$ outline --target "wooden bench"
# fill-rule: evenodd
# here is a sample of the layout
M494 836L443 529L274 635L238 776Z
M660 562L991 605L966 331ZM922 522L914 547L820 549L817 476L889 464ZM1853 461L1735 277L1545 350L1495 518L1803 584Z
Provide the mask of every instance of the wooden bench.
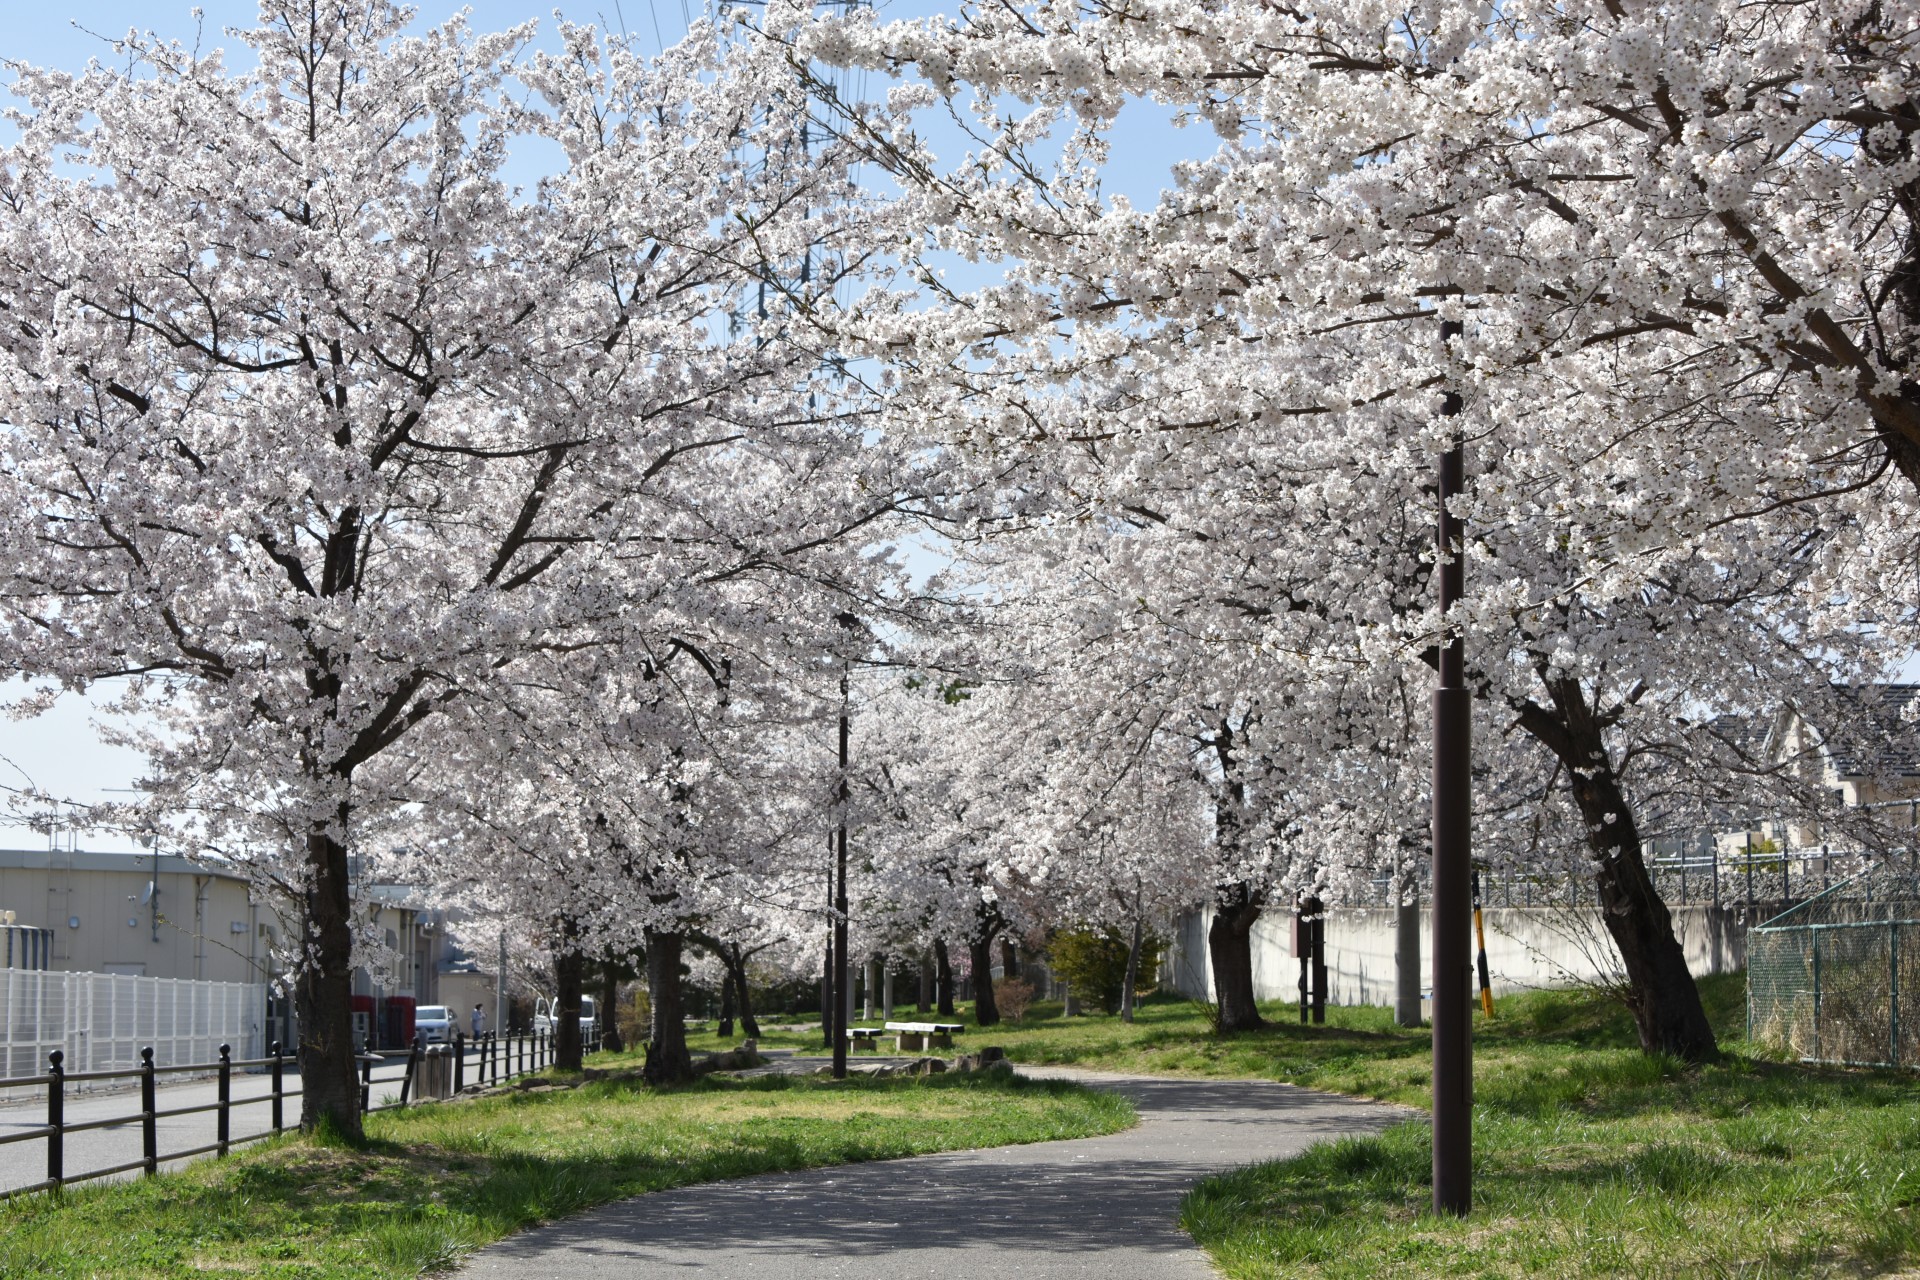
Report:
M947 1048L952 1046L952 1036L964 1030L964 1024L959 1023L917 1022L890 1022L885 1023L885 1030L896 1033L896 1047L899 1052L916 1051L934 1047Z
M883 1029L874 1027L850 1027L846 1031L850 1049L877 1050L877 1041Z

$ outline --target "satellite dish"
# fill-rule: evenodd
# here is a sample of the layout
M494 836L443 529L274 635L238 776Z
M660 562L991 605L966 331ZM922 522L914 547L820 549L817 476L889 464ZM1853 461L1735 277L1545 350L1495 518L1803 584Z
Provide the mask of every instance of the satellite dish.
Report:
M154 882L150 880L143 891L140 899L141 905L148 905L153 900L156 891L156 887Z

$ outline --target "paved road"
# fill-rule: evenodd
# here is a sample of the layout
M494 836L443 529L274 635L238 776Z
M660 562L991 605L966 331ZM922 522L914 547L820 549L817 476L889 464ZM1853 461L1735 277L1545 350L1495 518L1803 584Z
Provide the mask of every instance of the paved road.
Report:
M1028 1280L1212 1280L1217 1275L1175 1220L1179 1199L1199 1178L1220 1169L1296 1153L1320 1139L1376 1131L1407 1116L1405 1111L1266 1082L1178 1080L1026 1068L1030 1074L1074 1079L1123 1092L1137 1104L1142 1122L1130 1131L1105 1137L963 1152L746 1179L636 1197L505 1241L476 1255L461 1275L470 1280L650 1280L697 1275L815 1280L945 1280L975 1276L1013 1276Z
M113 1167L141 1158L141 1127L137 1118L128 1123L64 1136L64 1168L69 1179L88 1171ZM236 1138L260 1134L271 1129L271 1076L236 1072L232 1078L230 1136ZM0 1145L0 1192L38 1183L48 1176L45 1140L31 1140ZM138 1113L140 1103L137 1089L67 1094L63 1115L68 1125ZM207 1112L156 1121L159 1154L188 1150L216 1141L216 1113ZM38 1129L46 1124L47 1111L43 1093L38 1100L0 1104L0 1136ZM217 1082L208 1079L156 1089L159 1110L213 1103L217 1100ZM397 1097L406 1064L398 1057L373 1068L372 1100L376 1108L387 1095ZM295 1127L299 1122L298 1074L289 1060L284 1085L291 1095L284 1104L284 1123ZM469 1053L467 1071L471 1080L476 1059ZM177 1167L186 1161L161 1161L161 1168ZM137 1170L114 1176L137 1177Z

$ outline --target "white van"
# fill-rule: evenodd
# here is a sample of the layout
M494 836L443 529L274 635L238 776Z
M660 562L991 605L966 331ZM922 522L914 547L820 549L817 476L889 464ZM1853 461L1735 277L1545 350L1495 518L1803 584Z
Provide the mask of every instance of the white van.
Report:
M551 1035L555 1032L557 1024L557 1001L543 996L537 998L533 1022L533 1030ZM593 997L583 995L581 999L580 1022L582 1042L590 1045L595 1041L596 1007Z

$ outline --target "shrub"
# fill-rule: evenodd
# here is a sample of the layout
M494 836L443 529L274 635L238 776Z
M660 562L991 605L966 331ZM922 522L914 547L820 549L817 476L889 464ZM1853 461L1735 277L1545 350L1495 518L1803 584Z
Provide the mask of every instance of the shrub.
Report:
M616 1026L625 1046L635 1049L647 1041L649 1033L650 1009L649 995L644 984L638 984L620 1000L616 1008Z
M1117 928L1110 927L1095 931L1062 932L1054 937L1049 948L1052 968L1084 1001L1097 1001L1107 1014L1120 1012L1130 941L1128 935ZM1143 939L1135 992L1151 991L1157 982L1158 968L1165 943L1148 933Z
M1018 978L1003 978L994 988L997 1007L1006 1018L1015 1023L1022 1022L1026 1012L1032 1003L1035 993L1033 985Z

